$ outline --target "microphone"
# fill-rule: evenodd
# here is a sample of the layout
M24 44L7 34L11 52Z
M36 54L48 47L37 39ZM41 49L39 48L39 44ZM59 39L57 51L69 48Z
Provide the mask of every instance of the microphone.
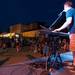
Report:
M61 14L66 10L61 11L58 15L59 16L63 15Z

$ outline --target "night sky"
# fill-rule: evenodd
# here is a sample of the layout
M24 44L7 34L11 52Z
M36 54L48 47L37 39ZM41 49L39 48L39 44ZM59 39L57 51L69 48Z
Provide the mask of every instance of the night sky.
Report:
M18 23L29 23L33 21L44 21L48 23L50 25L51 25L53 21L57 18L59 13L63 10L63 3L67 0L0 0L0 32L3 31L7 31L7 30L11 24L12 25ZM75 0L73 1L75 4Z

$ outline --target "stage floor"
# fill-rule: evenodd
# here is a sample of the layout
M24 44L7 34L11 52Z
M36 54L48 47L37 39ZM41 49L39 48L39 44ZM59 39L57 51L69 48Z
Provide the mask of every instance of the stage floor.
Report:
M45 70L41 68L33 68L33 67L30 67L30 65L28 65L29 63L35 63L35 62L38 62L39 63L39 62L45 62L47 60L47 57L42 57L43 58L33 59L33 60L25 61L26 62L18 63L18 64L13 64L13 65L4 65L0 67L0 75L47 75L47 74L45 74L43 71ZM68 66L65 66L59 69L59 70L55 70L51 73L51 75L75 75L75 71L71 71L71 69ZM61 54L62 61L65 62L65 61L72 61L73 60L72 53L71 52L63 53L63 54ZM43 73L42 73L43 72Z

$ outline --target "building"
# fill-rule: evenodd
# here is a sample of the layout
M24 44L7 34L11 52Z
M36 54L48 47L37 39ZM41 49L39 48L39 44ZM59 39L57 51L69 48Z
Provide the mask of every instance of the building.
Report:
M38 36L39 32L40 28L41 30L40 24L39 24L35 22L34 23L26 24L19 24L11 25L10 28L10 33L17 33L21 34L25 37L34 37Z
M11 25L10 28L10 33L21 33L22 31L22 25L21 24L17 24L15 25Z

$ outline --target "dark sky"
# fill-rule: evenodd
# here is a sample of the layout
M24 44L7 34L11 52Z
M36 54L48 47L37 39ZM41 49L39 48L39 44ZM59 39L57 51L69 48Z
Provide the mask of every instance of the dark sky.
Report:
M0 31L7 31L7 30L9 26L14 24L17 23L26 23L34 21L44 21L48 23L49 24L51 24L57 17L58 13L60 13L63 9L63 3L67 0L0 0Z

